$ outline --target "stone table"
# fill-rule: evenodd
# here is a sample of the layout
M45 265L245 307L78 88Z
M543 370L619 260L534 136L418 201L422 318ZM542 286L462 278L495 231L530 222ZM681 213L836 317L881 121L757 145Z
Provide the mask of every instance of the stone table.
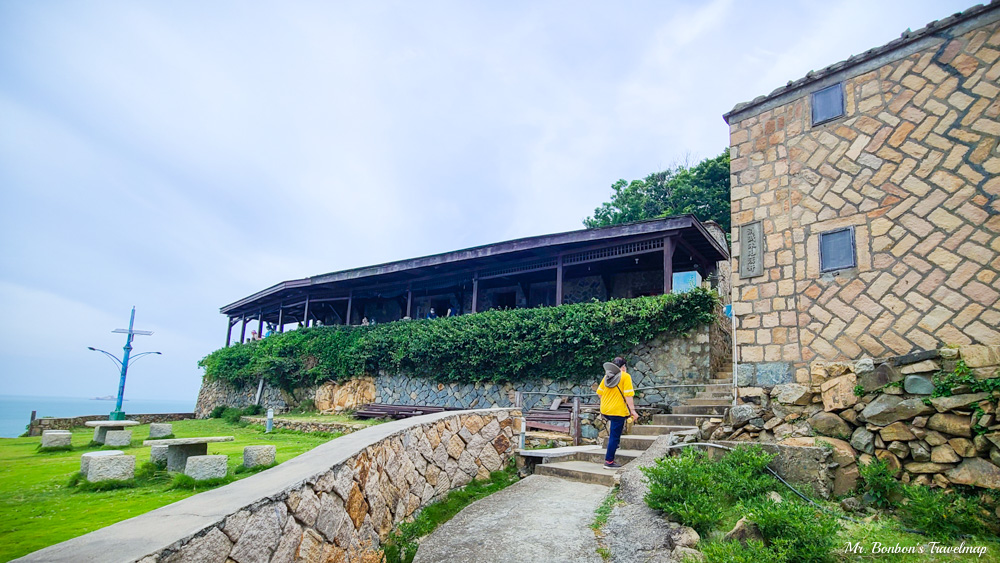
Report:
M189 456L207 455L207 443L235 441L233 436L223 436L221 437L207 437L149 440L143 442L143 446L167 446L167 471L184 471L187 459Z
M101 421L88 421L84 424L89 427L94 427L94 432L93 441L104 445L107 431L112 430L123 430L127 427L139 425L138 421L123 420L117 421L103 420Z

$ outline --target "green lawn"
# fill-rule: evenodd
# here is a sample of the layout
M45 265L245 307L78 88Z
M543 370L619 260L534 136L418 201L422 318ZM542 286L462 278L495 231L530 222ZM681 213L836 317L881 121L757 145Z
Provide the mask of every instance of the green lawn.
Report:
M67 486L68 481L78 471L81 454L98 449L87 446L93 435L92 429L79 428L73 431L73 451L42 453L36 451L41 437L0 439L0 539L0 561L6 561L149 511L195 494L192 490L168 490L169 481L164 479L156 483L135 488L98 492L83 492ZM242 463L243 446L271 444L277 447L277 462L282 463L327 441L330 437L283 431L265 435L261 426L238 427L217 419L173 422L173 432L177 438L205 436L235 436L235 442L209 444L208 454L228 454L230 474ZM150 449L140 445L148 436L149 424L133 427L133 448L123 448L128 455L136 455L137 466L149 460ZM239 474L237 480L249 474Z

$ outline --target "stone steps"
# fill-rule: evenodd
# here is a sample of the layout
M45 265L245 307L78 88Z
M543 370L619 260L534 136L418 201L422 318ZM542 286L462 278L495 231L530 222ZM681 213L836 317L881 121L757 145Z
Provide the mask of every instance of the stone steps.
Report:
M535 467L535 474L553 476L580 482L596 484L612 487L615 483L615 471L605 469L598 463L573 460L540 464Z
M733 382L732 377L727 377L725 378L715 378L709 379L709 383L715 385L725 385L732 386Z
M696 394L694 398L697 399L724 399L732 397L732 392L720 391L703 391Z
M703 422L712 418L717 418L721 419L721 415L691 414L663 414L652 416L652 423L656 425L689 426L695 426L699 425Z
M694 398L683 401L689 406L721 406L726 407L731 406L731 401L726 399L712 398Z
M720 416L724 415L729 407L728 403L725 405L686 405L676 406L672 408L672 414L687 414Z
M599 464L603 464L606 456L606 449L602 448L598 448L592 451L578 453L574 456L577 461L584 461ZM624 465L638 457L643 453L643 450L632 450L619 448L616 452L616 459L620 464ZM604 470L610 472L609 470Z
M675 432L689 430L696 428L696 427L688 425L668 425L645 424L641 425L634 425L629 435L656 436L667 434L671 432Z

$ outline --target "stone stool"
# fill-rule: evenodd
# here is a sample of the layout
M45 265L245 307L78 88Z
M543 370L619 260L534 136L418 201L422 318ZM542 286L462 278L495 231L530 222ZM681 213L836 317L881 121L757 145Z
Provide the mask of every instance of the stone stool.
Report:
M41 448L50 448L71 446L71 439L72 435L70 431L64 430L43 430Z
M261 445L257 446L245 446L243 453L243 467L250 468L263 465L273 465L275 462L276 450L276 446L272 445Z
M167 463L167 458L168 446L151 446L151 462L157 465L162 467L166 467Z
M129 447L131 444L132 434L132 430L110 430L106 432L104 445L108 446Z
M224 478L227 474L227 467L228 457L225 455L199 455L188 457L185 464L184 473L197 481L218 478Z
M88 464L87 480L91 482L98 482L108 480L117 480L122 481L129 480L134 478L135 463L135 456L127 455L113 455L111 456L96 456L91 458Z
M172 435L172 424L168 423L150 423L149 436L150 439L163 438Z
M97 457L103 457L124 455L124 452L120 450L107 450L103 451L89 452L82 455L81 460L80 472L87 476L90 461Z

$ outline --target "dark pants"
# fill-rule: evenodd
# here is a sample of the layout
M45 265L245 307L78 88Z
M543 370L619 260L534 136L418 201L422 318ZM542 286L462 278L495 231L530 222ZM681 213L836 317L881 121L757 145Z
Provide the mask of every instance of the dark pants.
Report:
M609 434L607 446L606 461L613 462L615 458L615 454L619 446L620 440L626 421L628 417L624 416L602 415L608 420L609 428Z

